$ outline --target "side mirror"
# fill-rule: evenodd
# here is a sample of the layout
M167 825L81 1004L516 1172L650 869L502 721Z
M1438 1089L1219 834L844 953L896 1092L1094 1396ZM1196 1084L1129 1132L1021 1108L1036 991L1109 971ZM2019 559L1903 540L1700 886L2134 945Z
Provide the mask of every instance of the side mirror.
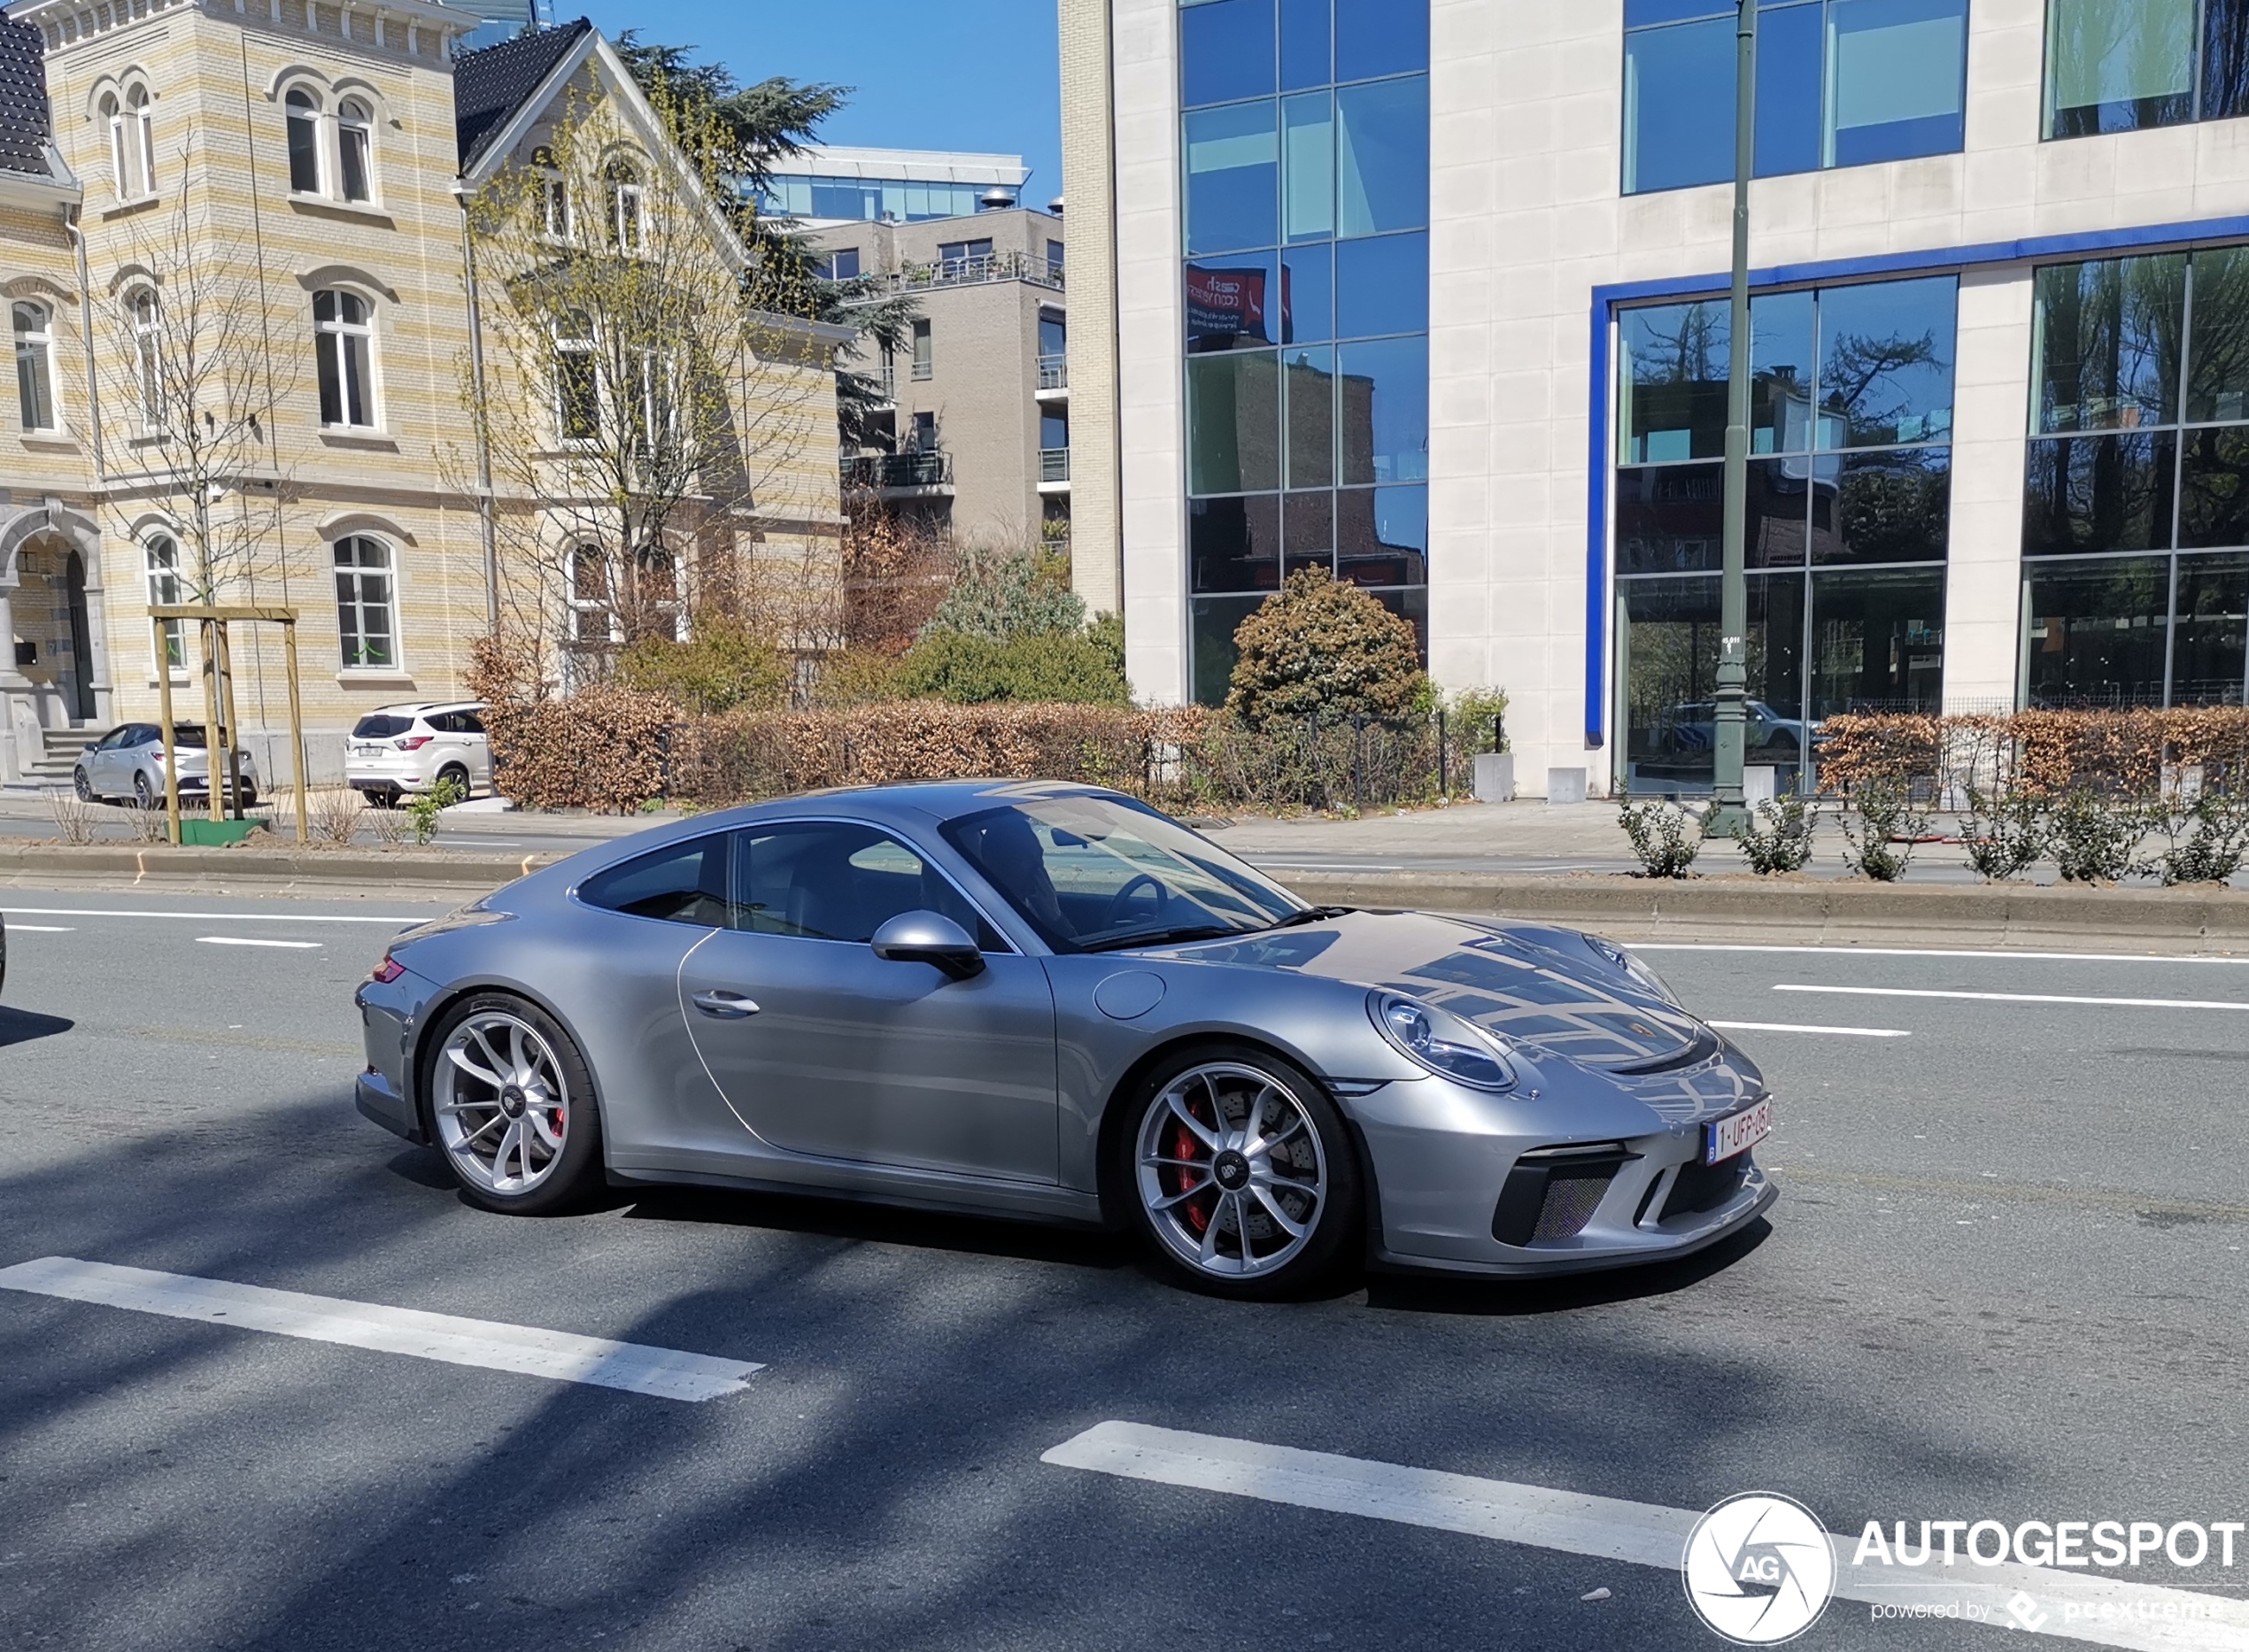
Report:
M982 972L985 967L983 954L970 936L953 921L939 914L924 910L902 913L886 921L873 935L869 946L876 955L887 961L924 962L933 965L954 979L966 979Z

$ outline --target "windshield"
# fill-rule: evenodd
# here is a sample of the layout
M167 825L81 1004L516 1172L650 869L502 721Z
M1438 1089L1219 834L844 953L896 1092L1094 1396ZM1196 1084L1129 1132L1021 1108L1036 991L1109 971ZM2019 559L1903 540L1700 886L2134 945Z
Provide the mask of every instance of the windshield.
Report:
M943 827L944 835L1055 952L1077 953L1234 934L1268 928L1302 909L1300 902L1201 837L1155 812L1107 797L1072 796L1023 801L954 820Z

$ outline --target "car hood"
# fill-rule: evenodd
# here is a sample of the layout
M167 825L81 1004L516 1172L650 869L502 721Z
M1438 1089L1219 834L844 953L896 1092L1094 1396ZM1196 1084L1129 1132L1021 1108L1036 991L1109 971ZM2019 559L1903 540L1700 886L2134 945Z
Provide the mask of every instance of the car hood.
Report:
M1717 1035L1688 1012L1644 988L1600 957L1578 932L1534 926L1482 925L1418 913L1349 912L1326 921L1228 941L1179 946L1167 954L1186 961L1294 971L1396 991L1470 1020L1506 1043L1614 1073L1651 1073L1673 1070L1706 1060L1721 1047Z

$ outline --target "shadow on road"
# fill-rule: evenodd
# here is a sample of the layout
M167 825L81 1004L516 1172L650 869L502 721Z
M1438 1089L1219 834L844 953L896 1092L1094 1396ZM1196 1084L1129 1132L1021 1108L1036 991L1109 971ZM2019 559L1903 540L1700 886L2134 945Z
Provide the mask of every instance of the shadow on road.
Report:
M30 1042L39 1038L56 1036L72 1030L76 1023L68 1019L0 1006L0 1047Z
M1658 1297L1690 1288L1729 1268L1758 1249L1773 1232L1769 1221L1761 1216L1722 1241L1678 1261L1613 1270L1551 1280L1493 1280L1429 1275L1380 1275L1369 1278L1368 1306L1377 1308L1416 1312L1502 1316L1543 1315Z

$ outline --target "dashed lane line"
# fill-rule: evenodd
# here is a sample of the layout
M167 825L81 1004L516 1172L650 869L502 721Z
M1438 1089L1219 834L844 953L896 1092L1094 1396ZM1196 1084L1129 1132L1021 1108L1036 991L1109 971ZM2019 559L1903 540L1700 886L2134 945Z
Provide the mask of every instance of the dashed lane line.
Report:
M1041 1461L1058 1466L1443 1531L1677 1572L1698 1512L1118 1421L1107 1420L1044 1453ZM2049 1637L2152 1652L2249 1652L2249 1602L2125 1581L2096 1574L2011 1563L1927 1570L1853 1564L1856 1540L1832 1533L1837 1598L1890 1608L1978 1605L1993 1625L2011 1625L2010 1602L2025 1594L2034 1601L2040 1633Z
M1630 944L1633 951L1804 954L1838 957L1876 957L1988 959L1998 961L2075 961L2103 963L2249 964L2249 955L2057 953L2000 948L1965 949L1897 948L1866 946L1846 942L1820 945L1732 944L1635 941Z
M1776 984L1772 990L1785 992L2084 1006L2231 1011L2249 1011L2249 1000L2203 1000L2030 993L1805 984Z
M0 907L0 914L12 918L18 915L138 919L182 919L206 922L337 923L379 924L398 928L429 922L429 915L305 914L286 913L50 908Z
M282 939L206 936L197 938L197 943L227 946L290 949L321 949L322 943Z
M594 1337L56 1256L0 1269L0 1288L462 1365L601 1386L684 1401L704 1401L741 1391L761 1364Z
M1883 1038L1901 1038L1912 1036L1909 1031L1901 1030L1795 1023L1713 1020L1705 1023L1713 1028L1729 1031L1743 1031Z

